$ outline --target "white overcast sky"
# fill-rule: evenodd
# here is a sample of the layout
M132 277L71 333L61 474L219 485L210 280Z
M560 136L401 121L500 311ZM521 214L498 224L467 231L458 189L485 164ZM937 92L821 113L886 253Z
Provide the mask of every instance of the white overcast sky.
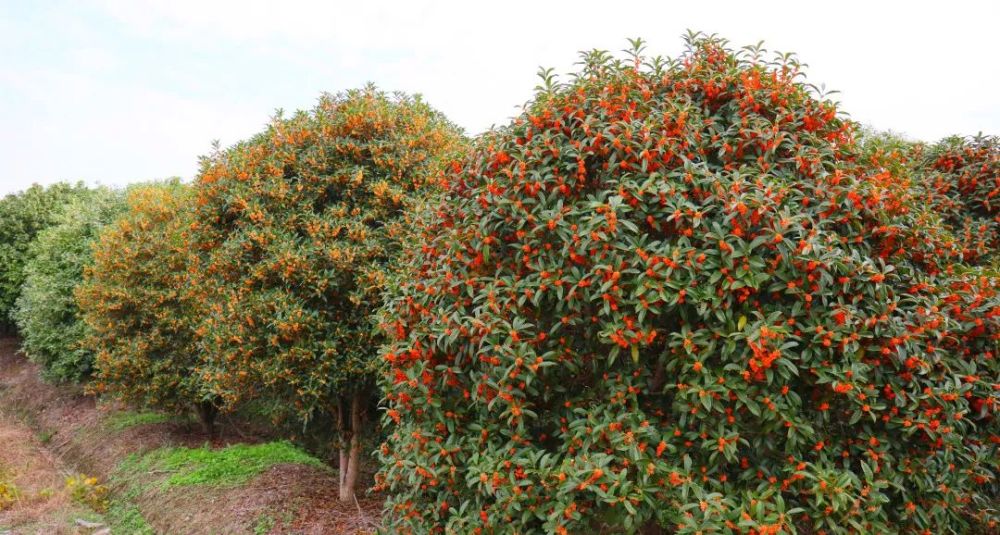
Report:
M531 95L539 65L569 71L580 50L599 48L616 51L627 47L626 37L645 37L653 54L678 55L686 29L718 33L737 47L763 40L770 50L795 51L808 65L809 82L839 90L842 109L863 123L930 141L952 134L1000 133L1000 2L944 1L927 2L849 1L630 2L622 0L443 2L196 0L21 0L0 0L0 194L65 179L115 185L170 176L192 177L213 139L227 146L262 129L275 109L310 108L320 93L356 87L370 81L385 89L419 93L472 135L507 121Z

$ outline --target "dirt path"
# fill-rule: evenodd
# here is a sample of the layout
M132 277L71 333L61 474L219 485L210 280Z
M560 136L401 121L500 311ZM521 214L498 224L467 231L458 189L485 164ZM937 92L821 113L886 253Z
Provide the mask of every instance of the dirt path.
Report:
M279 463L243 484L176 488L161 484L169 476L159 470L125 476L121 469L131 458L166 449L208 447L209 440L196 425L163 419L120 426L111 425L115 418L137 414L82 394L79 387L52 385L41 380L38 367L16 353L18 346L16 339L0 338L0 535L97 535L105 528L81 526L76 520L109 525L113 535L141 533L239 534L286 533L309 535L373 533L382 505L382 496L362 496L359 503L343 504L336 499L336 472L321 467ZM65 479L79 472L95 477L110 490L110 509L103 517L71 497ZM251 422L232 419L210 444L212 451L235 444L252 444L276 440ZM3 487L7 482L17 495L5 505Z
M100 520L94 512L72 500L66 487L66 478L77 474L45 448L40 437L21 421L10 407L0 406L0 534L72 534L91 533L99 530L96 526L88 528L77 525L76 520L101 524Z
M16 419L6 414L0 414L0 476L0 533L21 534L67 534L90 533L97 531L76 525L76 519L101 523L93 512L71 500L65 484L66 478L74 474L48 452L33 433Z

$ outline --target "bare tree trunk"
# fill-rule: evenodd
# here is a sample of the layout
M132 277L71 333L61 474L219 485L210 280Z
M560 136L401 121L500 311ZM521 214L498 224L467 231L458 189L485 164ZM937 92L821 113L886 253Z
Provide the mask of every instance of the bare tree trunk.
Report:
M339 449L339 489L342 494L345 487L349 461L347 445L342 445Z
M195 407L198 417L204 431L210 438L214 438L216 435L215 421L218 413L218 409L213 402L204 400L197 403Z
M352 395L350 405L350 428L349 448L346 471L342 472L342 480L339 497L342 502L350 502L355 500L355 489L360 472L361 434L363 423L363 408L364 398L361 392L357 391ZM344 450L341 448L341 465L344 465Z
M347 445L344 438L348 435L347 424L344 412L345 402L344 398L339 398L336 408L337 416L337 426L338 432L337 441L337 445L339 456L339 469L338 473L339 483L339 489L343 489L345 484L348 467L348 456Z

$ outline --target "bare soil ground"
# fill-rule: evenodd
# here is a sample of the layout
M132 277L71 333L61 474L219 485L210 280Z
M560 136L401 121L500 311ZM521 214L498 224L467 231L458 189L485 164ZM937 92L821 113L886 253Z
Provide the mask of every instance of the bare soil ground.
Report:
M76 518L87 519L93 515L84 507L72 502L65 488L65 478L73 474L45 448L32 430L0 407L0 484L8 492L0 500L0 532L29 533L73 534L90 532L75 525Z
M133 426L118 432L109 432L103 420L118 407L102 403L72 387L51 385L40 379L38 367L17 354L17 340L0 338L0 483L7 477L20 490L18 502L0 512L0 534L72 534L93 532L75 524L76 518L85 518L88 509L71 501L65 489L65 476L77 473L93 475L105 483L120 463L130 455L166 446L202 446L209 440L196 426L173 421ZM126 497L156 533L216 534L269 533L334 534L373 533L384 500L379 496L370 496L359 488L359 503L341 504L336 497L336 472L309 466L288 464L275 466L244 484L234 487L173 487L147 484L140 494ZM212 444L214 448L234 443L261 441L261 435L246 431L250 426L228 421ZM150 473L150 483L166 476ZM124 490L111 485L112 496Z

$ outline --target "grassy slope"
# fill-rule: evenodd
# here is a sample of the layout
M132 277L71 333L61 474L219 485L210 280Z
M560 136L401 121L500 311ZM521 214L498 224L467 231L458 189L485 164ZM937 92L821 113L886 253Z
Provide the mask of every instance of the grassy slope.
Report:
M237 436L233 425L212 443L190 420L151 412L133 412L96 404L94 400L70 388L53 386L40 381L37 368L14 354L14 342L0 339L0 407L7 407L39 447L89 475L98 477L97 486L106 485L111 491L103 516L67 499L58 518L70 531L55 531L49 526L21 524L16 533L77 533L71 523L82 514L110 525L113 533L370 533L381 508L381 497L363 498L359 504L341 504L336 501L336 475L324 464L286 442L265 442L256 437ZM0 520L0 534L6 528Z

